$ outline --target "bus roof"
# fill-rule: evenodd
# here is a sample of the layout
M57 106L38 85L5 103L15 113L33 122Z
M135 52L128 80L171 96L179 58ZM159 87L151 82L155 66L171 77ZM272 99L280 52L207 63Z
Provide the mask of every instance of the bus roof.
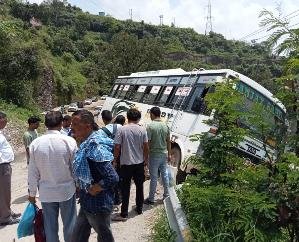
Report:
M244 75L230 69L208 70L202 69L196 70L189 72L187 72L180 68L176 68L178 69L170 69L153 71L139 72L133 73L128 76L118 76L119 79L125 78L148 77L153 77L180 76L188 76L192 74L192 75L213 74L224 74L228 77L230 75L240 79L241 80L259 92L264 95L279 106L284 112L286 112L286 108L284 106L278 99L274 97L272 93L262 86L253 80Z
M185 75L189 73L180 68L176 68L178 69L170 69L162 70L152 71L140 72L132 73L131 75L127 76L120 76L117 78L124 78L141 77L145 77L162 76L179 75Z

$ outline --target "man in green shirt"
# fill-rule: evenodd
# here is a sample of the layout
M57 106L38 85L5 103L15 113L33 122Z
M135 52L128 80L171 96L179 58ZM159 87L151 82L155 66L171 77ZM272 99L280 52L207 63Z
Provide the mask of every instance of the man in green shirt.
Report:
M149 164L150 182L150 186L149 197L143 202L146 204L150 204L150 205L154 204L154 197L156 190L157 183L159 171L161 175L164 189L164 193L163 196L164 198L168 196L168 188L169 184L167 170L167 161L170 161L171 146L169 129L167 125L160 119L161 112L159 107L152 107L150 110L150 116L152 121L147 127L147 132L149 143Z
M40 118L33 116L28 119L28 130L24 133L23 138L23 142L26 150L27 166L29 163L29 146L33 140L37 138L38 137L38 133L36 129L39 127Z

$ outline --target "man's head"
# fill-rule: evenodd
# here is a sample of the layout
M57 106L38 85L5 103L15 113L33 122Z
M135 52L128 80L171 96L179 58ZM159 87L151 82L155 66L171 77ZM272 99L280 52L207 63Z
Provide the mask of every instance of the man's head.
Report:
M161 111L159 107L152 107L150 110L150 116L151 120L153 120L157 118L160 118L161 114Z
M103 110L101 113L102 119L105 125L109 124L110 122L111 124L112 119L112 115L111 111L107 110Z
M39 123L41 120L40 118L35 116L31 116L28 120L29 129L32 130L34 130L38 128L39 127Z
M70 115L67 115L63 116L63 123L62 124L63 128L69 128L71 126L72 120L71 116Z
M71 128L73 132L73 137L77 140L83 141L84 140L95 130L98 130L98 125L95 123L93 114L89 111L85 110L79 110L75 112L74 112L72 116L72 123Z
M7 123L7 115L4 113L0 111L0 130L4 129Z
M125 117L122 115L118 115L115 119L114 123L117 124L119 124L123 126L125 123Z
M138 109L134 108L132 108L127 111L127 116L128 122L137 122L135 123L139 122L140 118L141 120L141 113Z
M59 111L49 111L45 116L45 126L50 130L60 130L62 126L62 122L63 118L62 113Z

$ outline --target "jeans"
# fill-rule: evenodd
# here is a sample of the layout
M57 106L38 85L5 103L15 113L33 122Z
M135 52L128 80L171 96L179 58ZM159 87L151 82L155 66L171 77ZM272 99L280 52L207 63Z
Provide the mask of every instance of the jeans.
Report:
M145 180L144 169L144 163L139 163L141 164L127 165L122 165L120 169L121 187L122 200L121 211L121 216L123 217L127 217L128 215L128 211L130 192L131 181L132 177L136 187L136 209L138 212L142 212L143 204L144 199L143 184Z
M76 211L76 203L75 194L71 199L61 202L43 202L41 203L43 211L44 229L45 229L46 239L47 242L59 242L58 231L58 222L59 208L60 210L61 216L63 224L64 242L70 242L73 231L76 221L77 214Z
M72 242L88 242L89 236L90 238L91 228L92 228L96 231L97 235L97 241L100 242L114 242L114 240L110 225L110 221L111 213L106 212L93 214L88 212L81 208L80 209L74 230L72 240Z
M156 191L158 176L158 172L160 171L161 176L164 189L164 193L163 195L164 199L168 194L168 190L169 184L167 170L167 155L165 154L161 154L160 156L156 156L154 157L150 155L149 160L149 164L150 182L149 201L154 202L154 196Z

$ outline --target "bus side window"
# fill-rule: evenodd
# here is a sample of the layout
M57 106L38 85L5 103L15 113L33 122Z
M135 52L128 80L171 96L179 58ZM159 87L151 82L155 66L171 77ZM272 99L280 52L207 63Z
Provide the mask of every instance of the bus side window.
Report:
M204 99L208 92L214 92L215 88L214 86L207 86L209 87L205 87L203 88L205 89L201 89L204 87L198 87L199 88L197 92L193 92L196 93L197 93L197 95L195 94L194 102L193 102L191 107L191 111L202 114L208 114L207 106ZM198 95L200 92L201 90L201 94L199 95Z
M173 86L166 86L160 90L164 91L160 93L162 94L156 99L155 104L159 106L166 106L166 103L170 100L173 93L174 93L175 89Z
M122 92L124 85L120 85L116 93L115 94L115 98L118 98Z
M170 93L167 98L165 105L167 107L173 107L174 103L173 100L175 99L175 95L179 87L173 87Z
M154 104L157 96L159 95L161 88L161 86L152 86L150 89L148 94L144 96L143 101L144 103L149 104ZM145 92L147 92L146 90Z
M124 99L128 91L130 86L129 85L125 85L122 90L122 91L119 96L118 98L120 99Z
M115 84L117 85L114 85L111 91L111 92L110 96L113 97L115 97L116 92L117 93L119 86L120 85Z
M153 103L155 105L156 105L160 106L160 102L161 104L160 100L166 88L166 86L162 86L161 88L160 86L160 89L158 93L155 97L155 99Z
M125 97L123 98L126 100L132 100L130 99L132 96L132 94L133 96L136 91L137 91L138 87L137 86L133 85L131 85L126 93ZM137 87L137 89L135 88Z
M142 97L140 101L142 103L148 103L148 101L152 87L153 86L147 86Z
M130 94L128 93L129 96L128 97L128 100L134 100L137 94L137 90L139 89L140 85L136 85L136 87L135 85L131 93Z
M140 102L140 101L144 94L144 92L146 88L146 86L141 86L143 85L137 87L139 88L137 89L135 94L131 96L133 97L132 98L131 100L136 102Z

